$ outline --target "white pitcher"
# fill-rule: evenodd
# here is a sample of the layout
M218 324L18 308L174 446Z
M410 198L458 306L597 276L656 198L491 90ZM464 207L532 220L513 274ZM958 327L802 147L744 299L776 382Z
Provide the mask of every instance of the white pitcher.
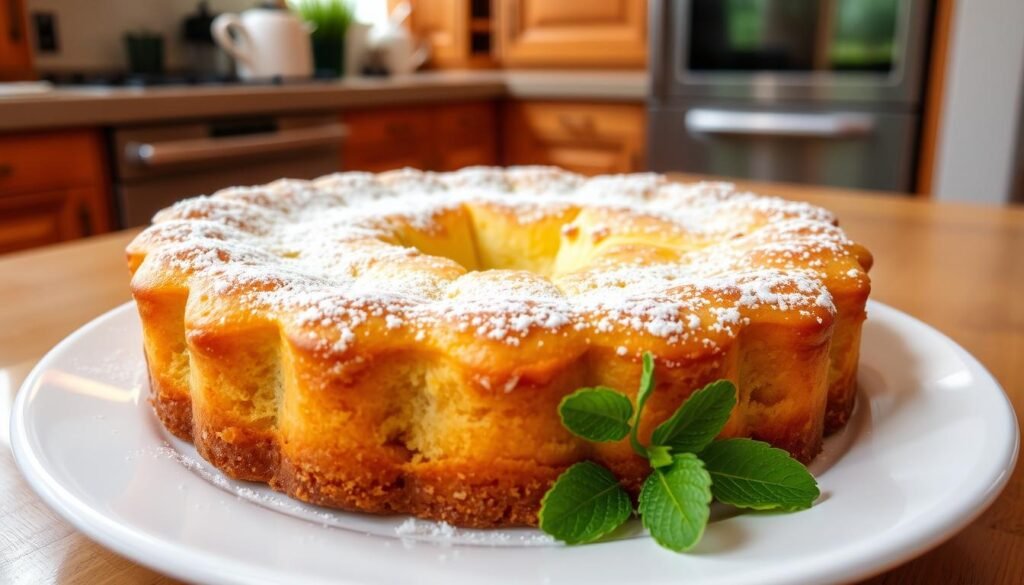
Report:
M314 70L309 26L287 10L267 7L245 10L241 15L228 13L218 16L211 25L211 32L216 41L237 63L238 74L241 79L296 78L311 78Z
M409 16L412 8L408 2L398 4L385 24L379 25L372 30L370 36L371 45L379 53L382 63L391 75L407 75L414 72L428 60L430 52L429 46L424 43L417 43L403 23Z

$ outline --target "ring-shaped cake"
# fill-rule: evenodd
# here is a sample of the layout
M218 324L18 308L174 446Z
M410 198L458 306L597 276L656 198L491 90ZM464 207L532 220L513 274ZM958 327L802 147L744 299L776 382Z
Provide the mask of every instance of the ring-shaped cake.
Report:
M817 455L824 435L844 425L853 406L861 324L865 316L871 254L845 236L830 213L815 206L742 192L725 183L679 184L654 173L586 178L551 167L468 168L457 172L338 173L312 181L282 180L265 186L232 188L170 206L127 248L134 296L141 317L154 409L169 432L193 442L201 455L231 477L262 482L306 502L374 513L403 513L475 527L535 524L541 497L560 472L581 459L598 460L635 491L648 469L626 442L590 444L563 428L556 409L561 398L581 387L602 385L635 395L644 351L656 355L657 383L639 426L642 440L697 388L722 377L736 382L740 397L722 436L749 436L770 442L805 462Z

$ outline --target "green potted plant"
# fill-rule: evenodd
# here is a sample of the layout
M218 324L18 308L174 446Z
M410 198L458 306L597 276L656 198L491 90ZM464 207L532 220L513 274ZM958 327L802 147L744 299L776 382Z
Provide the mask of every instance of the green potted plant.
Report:
M346 31L353 19L354 9L351 0L289 0L290 6L306 21L315 27L311 34L315 70L319 76L340 77L344 72L344 52Z

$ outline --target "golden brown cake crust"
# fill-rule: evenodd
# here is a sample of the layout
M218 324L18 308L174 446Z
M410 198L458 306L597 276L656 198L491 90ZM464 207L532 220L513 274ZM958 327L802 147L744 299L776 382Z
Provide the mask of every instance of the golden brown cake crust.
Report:
M161 387L154 377L150 374L150 401L158 418L166 429L178 438L191 442L193 438L192 433L193 425L191 401L188 397L187 388L183 389L180 393L169 393Z
M265 482L273 488L299 500L328 507L378 514L404 513L448 522L460 526L485 528L497 526L535 525L541 497L566 466L544 466L522 461L496 461L483 468L476 462L410 463L395 465L393 461L360 460L356 466L346 466L352 455L313 456L299 463L289 458L281 459L279 447L272 436L260 436L238 431L237 435L223 430L204 433L195 442L198 452L210 463L234 479ZM154 394L151 398L157 416L168 430L180 438L192 441L191 408L187 401L165 400ZM630 480L623 482L634 493L638 493L644 466L631 459L619 472Z
M738 403L722 435L761 438L808 462L820 451L823 436L844 426L854 405L860 332L869 288L870 253L846 238L829 212L812 206L742 193L723 183L676 185L655 174L588 178L549 168L478 169L442 174L403 171L378 175L355 173L223 191L212 197L189 200L161 212L128 249L133 291L142 322L154 411L170 433L195 443L198 453L232 478L262 482L297 499L330 507L380 514L406 514L473 527L534 525L542 496L559 473L575 462L587 459L606 465L635 494L648 468L626 443L590 444L567 433L556 413L560 399L580 387L604 385L634 396L645 350L657 356L656 388L639 424L642 441L696 389L722 377L738 383Z

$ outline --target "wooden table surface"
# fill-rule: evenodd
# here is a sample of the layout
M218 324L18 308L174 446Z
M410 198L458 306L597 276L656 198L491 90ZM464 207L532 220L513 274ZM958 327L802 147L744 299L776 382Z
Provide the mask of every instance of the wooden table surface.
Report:
M849 235L870 247L875 256L872 297L928 322L967 348L993 373L1007 391L1018 413L1024 411L1024 210L933 204L896 197L837 190L751 183L751 189L820 204L836 211ZM8 442L7 420L15 392L34 362L64 336L104 311L129 300L122 250L134 232L124 232L36 251L0 257L0 442ZM0 449L0 584L71 583L168 583L173 581L121 557L90 541L49 510L29 489L14 465L9 449ZM955 538L927 554L871 581L871 583L1019 584L1024 578L1024 467L1018 465L1004 493L988 511Z

